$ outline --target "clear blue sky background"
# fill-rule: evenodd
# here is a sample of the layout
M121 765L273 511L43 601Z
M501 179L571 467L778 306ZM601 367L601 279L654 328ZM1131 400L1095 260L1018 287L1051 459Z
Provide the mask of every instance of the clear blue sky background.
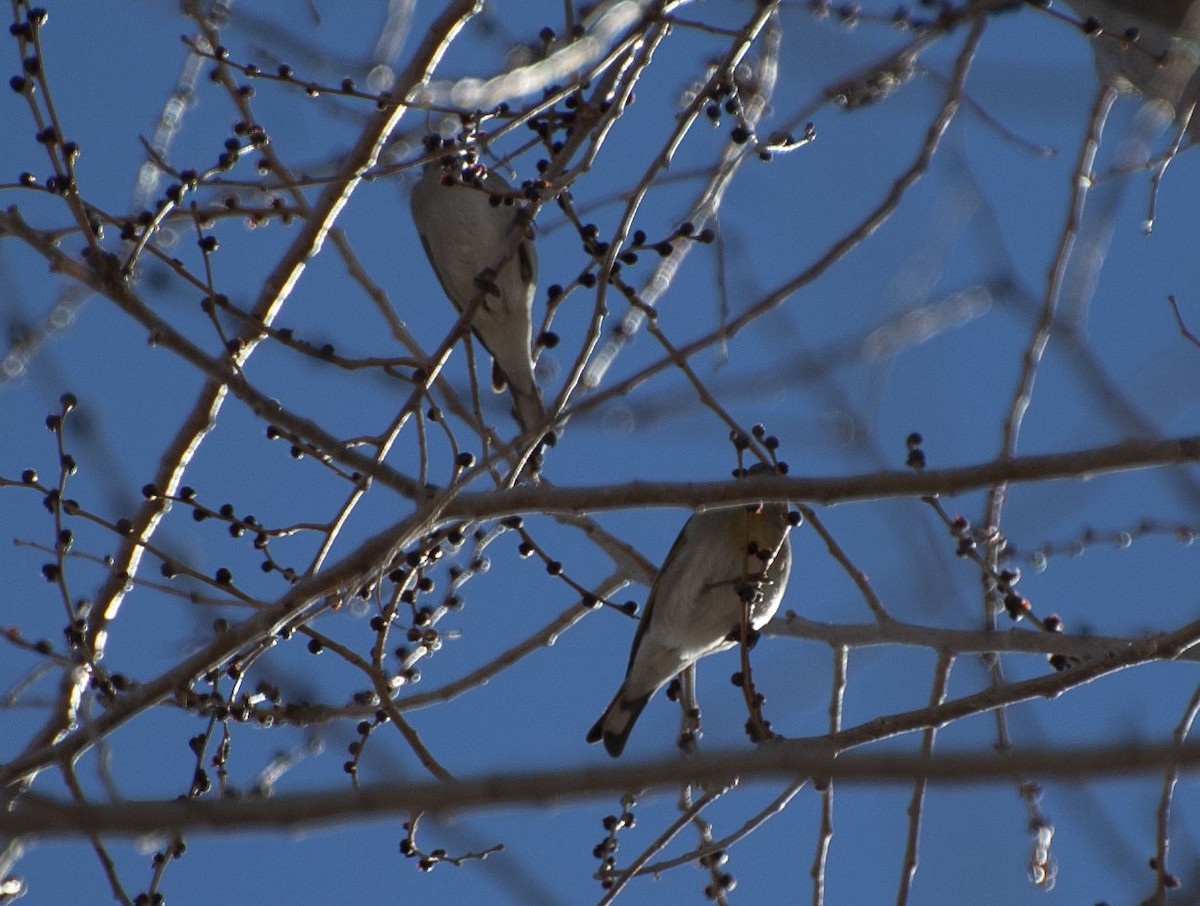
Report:
M972 101L1027 143L1010 140L971 108L960 112L930 170L884 227L817 281L731 341L727 360L709 349L691 363L736 419L767 424L796 475L827 476L903 467L905 435L921 431L931 466L967 465L993 457L1060 232L1096 80L1086 39L1056 19L1025 8L990 22L966 89ZM1200 352L1180 337L1166 299L1171 292L1200 331L1196 257L1198 168L1195 152L1182 154L1165 176L1154 234L1142 236L1150 175L1114 176L1110 165L1138 103L1119 100L1110 121L1079 249L1107 256L1075 332L1054 335L1019 447L1021 453L1058 452L1139 436L1195 434ZM592 853L613 800L427 822L420 842L456 853L505 843L505 854L424 875L398 853L400 817L295 834L189 835L187 854L166 871L168 903L381 901L578 903L600 898ZM661 303L661 326L678 346L717 327L721 278L734 316L817 258L878 202L918 152L966 30L961 28L922 56L915 77L883 104L851 113L821 106L812 146L741 170L719 219L726 270L717 270L717 246L698 246ZM197 375L103 299L91 299L0 392L0 476L54 472L53 439L40 425L65 390L83 402L72 448L82 466L71 493L111 519L128 513L199 386ZM1057 889L1046 896L1025 879L1028 815L1012 784L931 789L926 806L914 903L1128 903L1148 894L1158 779L1046 786L1043 809L1056 826ZM177 3L144 2L49 3L45 61L68 137L81 142L79 181L89 201L125 213L143 151L186 55ZM583 737L620 680L634 623L603 609L543 650L453 703L409 715L426 744L459 776L608 763ZM669 369L629 396L572 421L545 471L559 485L724 478L734 464L725 426L700 406L681 373ZM1178 627L1196 614L1197 555L1168 534L1142 537L1126 552L1104 544L1027 572L1021 588L1041 614L1060 613L1069 630L1116 634ZM897 618L969 629L979 624L979 580L927 508L912 500L833 507L823 517ZM231 400L186 478L210 506L228 501L272 525L327 518L346 492L309 459L296 464L241 404ZM1200 502L1184 476L1153 473L1013 488L1003 531L1020 551L1155 519L1200 525ZM383 4L316 3L238 3L224 37L235 61L292 65L301 77L331 85L365 78ZM1193 667L1151 666L1007 714L1017 747L1164 739L1195 688ZM728 40L682 27L666 42L592 170L574 188L576 204L610 234L627 192L661 148L681 95ZM466 586L467 607L440 626L461 635L423 666L422 693L464 675L577 600L534 561L519 560L511 533L487 550L492 569ZM441 341L454 322L407 216L408 172L364 184L339 220L367 270L426 349ZM822 92L910 39L879 20L850 29L786 4L779 81L763 130L790 127ZM827 902L874 903L895 899L910 788L838 786ZM247 372L259 388L343 437L379 431L403 390L381 378L339 372L267 343ZM399 354L382 321L329 246L310 264L277 325L350 356ZM787 810L731 852L735 902L808 901L820 800L806 788ZM318 176L331 171L370 106L260 81L254 109L293 171ZM232 608L195 606L143 587L129 597L108 651L108 666L147 679L168 668ZM197 718L165 708L112 736L112 773L124 797L170 799L186 791L194 763L185 741L202 728ZM788 737L824 733L832 667L827 647L769 638L754 653L772 724ZM872 649L852 652L844 725L926 704L934 658L928 651ZM561 4L507 1L470 25L437 74L446 78L502 72L511 46L561 22ZM42 229L68 226L61 204L11 187L19 172L47 170L24 100L8 90L0 98L0 202ZM797 564L783 608L827 622L868 622L869 611L812 531L794 534ZM39 572L44 552L0 545L0 625L59 642L63 609ZM20 863L35 904L106 902L104 874L84 843L38 842ZM216 283L246 307L293 230L277 222L251 231L235 217L217 226ZM271 600L281 585L259 573L250 546L176 511L158 540L205 573L227 564L245 589ZM692 133L635 224L656 238L677 225L733 124ZM279 646L259 667L289 698L344 702L363 682L328 654L313 659L296 643ZM6 329L46 314L65 285L46 279L45 264L11 240L0 244L0 314ZM178 168L212 164L237 117L223 92L203 78L169 156ZM730 654L700 669L706 749L746 747ZM278 793L339 787L354 721L311 730L325 747L280 780ZM215 350L197 294L148 264L137 287L161 314ZM687 513L664 509L600 514L598 521L660 563ZM582 266L577 237L552 203L538 220L542 287L569 283ZM306 730L237 730L230 783L246 789L276 752L306 744ZM585 586L604 579L611 565L579 536L532 516L529 529ZM543 386L556 392L582 340L593 297L577 292L554 319L563 344L542 356ZM0 715L0 760L13 756L38 725L53 684L44 679ZM4 539L49 543L52 527L35 494L0 491ZM397 734L377 733L362 764L362 782L425 778ZM689 867L633 883L623 903L699 902L705 876ZM624 757L645 761L672 752L677 713L660 695L647 711ZM403 516L404 503L376 488L347 524L334 557ZM717 837L731 832L783 788L751 783L706 812ZM673 795L645 796L619 853L623 864L674 818ZM1196 866L1195 787L1185 778L1176 808L1174 867ZM144 889L156 841L111 845L127 890ZM371 643L365 607L321 617L317 628L362 651ZM988 750L996 734L990 715L943 730L938 750ZM618 357L606 387L662 357L644 332ZM679 15L737 27L751 3L685 5ZM8 689L35 664L27 654L0 647L0 689ZM952 676L952 697L983 687L980 664L964 656ZM1145 421L1122 418L1087 363L1097 364ZM397 62L402 66L442 4L422 3ZM397 156L412 158L427 118L415 112L403 119ZM1006 659L1009 680L1044 674L1043 657ZM80 562L71 583L81 597L99 582L101 570ZM81 528L78 548L102 555L113 546L109 536ZM194 233L179 224L177 254L198 268ZM966 495L945 505L977 521L983 495ZM946 322L929 319L956 292L970 302ZM278 545L285 562L305 564L312 542ZM90 794L103 799L91 754L80 768ZM905 344L897 354L874 353L892 325ZM392 458L400 470L415 469L411 438ZM466 389L465 355L455 355L447 374ZM877 748L914 752L918 740L903 738ZM519 158L517 178L531 178L534 154ZM49 771L37 789L66 795ZM505 426L507 401L484 400ZM249 160L233 175L254 179Z

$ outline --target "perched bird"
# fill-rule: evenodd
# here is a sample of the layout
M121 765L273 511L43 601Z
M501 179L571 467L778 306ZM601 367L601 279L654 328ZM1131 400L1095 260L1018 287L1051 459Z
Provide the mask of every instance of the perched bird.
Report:
M451 167L436 159L426 164L423 175L411 193L411 213L428 258L447 296L461 314L475 303L471 323L474 334L493 359L492 386L497 393L509 388L513 399L513 415L524 432L545 426L547 416L536 384L531 349L532 330L531 313L536 286L537 262L531 225L517 225L523 213L511 203L496 203L497 197L512 190L502 177L481 168L463 168L457 157ZM526 232L509 255L516 229ZM426 144L431 152L440 146L436 137Z
M768 502L711 509L695 513L684 525L653 584L633 642L625 679L612 701L586 737L589 744L602 740L610 756L621 755L633 726L651 697L670 679L701 658L734 646L741 634L743 595L751 596L750 625L756 631L771 619L783 598L791 569L790 522L787 503ZM749 475L775 474L773 466L758 463L745 472Z
M1135 124L1146 131L1142 140L1152 139L1174 120L1177 127L1188 129L1184 147L1200 141L1200 113L1192 109L1200 98L1200 74L1197 70L1197 43L1200 39L1200 9L1189 0L1066 0L1085 22L1090 34L1103 34L1103 39L1090 42L1097 71L1103 83L1125 91L1133 90L1142 94L1149 103Z

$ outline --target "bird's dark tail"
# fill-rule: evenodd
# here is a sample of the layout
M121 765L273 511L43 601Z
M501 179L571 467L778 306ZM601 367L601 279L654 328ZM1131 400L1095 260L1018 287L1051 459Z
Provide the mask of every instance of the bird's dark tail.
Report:
M650 699L649 694L633 699L625 699L624 690L620 690L596 723L587 734L587 742L594 743L602 740L609 755L615 758L621 755L634 725Z
M545 407L536 388L521 389L510 383L509 388L513 401L512 414L514 418L520 426L523 432L528 432L540 427L544 427L548 417Z
M512 415L525 434L539 428L546 430L540 441L539 448L554 446L559 438L556 428L545 429L549 416L536 388L529 392L522 392L515 386L510 384L509 388L513 401Z

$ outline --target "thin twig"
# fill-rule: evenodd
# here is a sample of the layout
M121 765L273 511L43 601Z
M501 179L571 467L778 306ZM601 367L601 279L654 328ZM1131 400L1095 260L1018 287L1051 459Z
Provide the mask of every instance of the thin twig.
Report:
M905 906L909 900L918 865L918 849L922 816L927 783L924 778L918 778L914 783L912 795L908 808L909 825L897 899L897 906ZM945 700L950 674L954 661L952 656L944 654L939 657L934 673L930 696L930 708L939 705ZM932 758L937 727L927 727L922 736L921 755Z

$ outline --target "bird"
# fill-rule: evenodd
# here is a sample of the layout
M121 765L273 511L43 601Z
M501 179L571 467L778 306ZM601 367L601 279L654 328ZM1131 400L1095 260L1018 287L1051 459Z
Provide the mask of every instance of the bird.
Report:
M1145 142L1152 139L1173 120L1178 128L1187 130L1185 146L1200 142L1200 116L1193 112L1193 106L1200 98L1200 79L1197 74L1195 45L1200 22L1200 8L1194 8L1189 0L1066 0L1090 30L1095 25L1094 35L1102 31L1105 39L1091 42L1095 67L1103 83L1123 91L1133 90L1143 95L1148 103L1139 117L1143 136L1132 136Z
M701 658L731 648L741 636L743 595L751 594L750 627L758 631L777 611L789 580L792 556L788 534L792 523L787 504L781 501L705 509L692 515L681 530L656 577L634 638L625 677L615 696L585 738L590 744L602 740L609 755L619 757L637 720L652 696L668 681ZM775 473L775 467L761 462L735 474L756 476Z
M480 166L464 166L464 159L450 148L444 156L430 159L410 196L411 215L429 261L443 289L460 314L474 305L470 327L492 359L492 388L499 393L507 387L513 399L513 416L524 433L546 428L547 416L534 375L534 363L531 353L532 309L537 277L537 259L531 224L519 224L525 213L512 204L495 200L513 192L503 177ZM428 150L435 153L442 145L435 135L425 142ZM506 258L506 249L511 249L515 230L526 231Z

